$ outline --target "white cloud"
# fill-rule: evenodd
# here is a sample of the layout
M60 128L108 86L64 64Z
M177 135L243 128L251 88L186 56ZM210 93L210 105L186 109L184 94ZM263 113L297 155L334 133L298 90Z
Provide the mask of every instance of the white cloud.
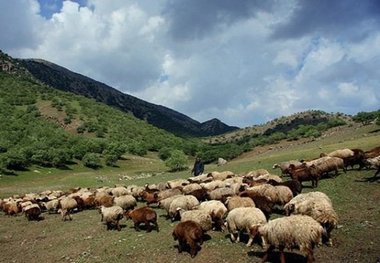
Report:
M348 5L343 5L348 14L359 14L349 21L349 15L339 14L336 25L331 25L333 17L327 23L314 14L314 9L329 12L330 5L336 9L336 4L329 1L320 1L310 3L267 1L243 1L232 4L228 1L185 1L159 0L155 1L141 0L89 0L87 6L82 6L72 1L64 1L61 9L49 19L41 18L37 0L0 1L0 48L11 55L18 57L30 57L46 59L151 102L173 108L201 122L216 117L229 124L244 127L265 121L269 119L312 108L328 111L342 111L348 113L377 109L380 104L380 28L375 26L379 21L370 7L372 2L363 0L363 6L356 12ZM12 24L6 22L16 17ZM349 30L344 28L345 24L350 26Z

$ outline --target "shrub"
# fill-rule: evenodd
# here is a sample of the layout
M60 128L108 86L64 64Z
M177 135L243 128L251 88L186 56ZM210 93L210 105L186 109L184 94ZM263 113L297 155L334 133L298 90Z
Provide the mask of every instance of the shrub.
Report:
M170 156L165 162L166 166L170 168L170 171L178 171L186 169L187 157L184 153L183 151L177 150L173 150L170 155Z

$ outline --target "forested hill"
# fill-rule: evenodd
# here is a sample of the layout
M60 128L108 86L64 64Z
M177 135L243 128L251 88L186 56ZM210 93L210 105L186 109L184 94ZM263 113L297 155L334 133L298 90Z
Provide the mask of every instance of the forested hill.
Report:
M86 160L95 167L99 165L114 165L119 158L125 153L143 155L150 151L159 151L163 148L178 149L190 155L197 150L199 141L189 139L185 140L166 131L153 126L131 115L85 97L57 90L42 84L31 77L29 73L9 57L2 54L0 66L0 169L17 170L26 168L32 164L47 166L63 167L73 162Z
M202 123L198 122L183 114L163 106L150 103L119 91L102 83L59 66L50 62L38 59L19 59L19 63L29 70L34 77L44 83L52 87L62 90L85 96L132 114L139 119L145 120L149 123L155 126L166 130L177 135L184 136L203 136L218 135L237 129L239 128L229 126L216 119Z

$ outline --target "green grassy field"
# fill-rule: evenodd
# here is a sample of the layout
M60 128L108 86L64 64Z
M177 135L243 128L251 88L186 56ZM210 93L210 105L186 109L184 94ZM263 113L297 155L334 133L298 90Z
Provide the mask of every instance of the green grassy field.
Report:
M100 221L100 216L97 210L89 210L74 214L72 221L62 222L58 214L44 214L44 220L37 222L28 222L24 216L9 217L0 214L0 262L259 262L264 252L258 242L248 249L244 243L232 244L226 233L210 231L209 236L198 255L193 260L188 253L178 254L171 232L177 223L165 219L163 210L155 209L159 215L160 232L136 232L131 221L122 220L122 231L107 231L105 226ZM314 249L316 262L377 262L380 257L380 209L378 203L380 196L379 183L365 180L374 174L375 170L350 170L346 174L342 172L335 178L321 180L316 190L324 192L331 198L335 209L339 216L339 227L332 232L334 247L323 246ZM164 182L176 178L187 178L190 174L189 170L177 173L169 173L154 153L144 157L126 156L126 160L118 162L119 167L103 169L95 171L77 165L70 170L60 170L35 167L16 176L0 176L0 196L4 198L13 194L20 194L45 190L68 189L72 187L90 187L137 184ZM282 148L275 145L269 150L264 151L259 154L253 154L231 161L226 166L206 165L206 172L217 170L229 170L237 173L264 168L275 174L279 174L278 170L271 170L273 163L293 159L304 159L313 158L324 152L340 148L359 148L367 150L380 145L380 133L373 125L360 128L336 132L327 137L307 143L295 143ZM286 254L287 262L306 262L297 250ZM278 252L269 261L278 262ZM311 191L311 188L305 187L304 192ZM304 186L309 186L311 182L305 182ZM274 214L272 218L281 216Z

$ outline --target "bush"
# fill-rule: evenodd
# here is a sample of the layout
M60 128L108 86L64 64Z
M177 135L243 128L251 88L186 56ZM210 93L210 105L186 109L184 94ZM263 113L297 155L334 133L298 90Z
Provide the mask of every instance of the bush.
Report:
M175 150L171 152L170 156L165 162L166 166L170 168L170 171L177 171L184 170L188 167L186 165L187 161L187 157L184 153L184 152L179 150Z
M102 167L100 158L99 154L91 153L86 153L82 160L84 165L84 166L95 169Z
M166 160L171 156L171 151L172 153L173 149L168 147L164 147L160 149L159 152L159 157L160 159L165 161Z

